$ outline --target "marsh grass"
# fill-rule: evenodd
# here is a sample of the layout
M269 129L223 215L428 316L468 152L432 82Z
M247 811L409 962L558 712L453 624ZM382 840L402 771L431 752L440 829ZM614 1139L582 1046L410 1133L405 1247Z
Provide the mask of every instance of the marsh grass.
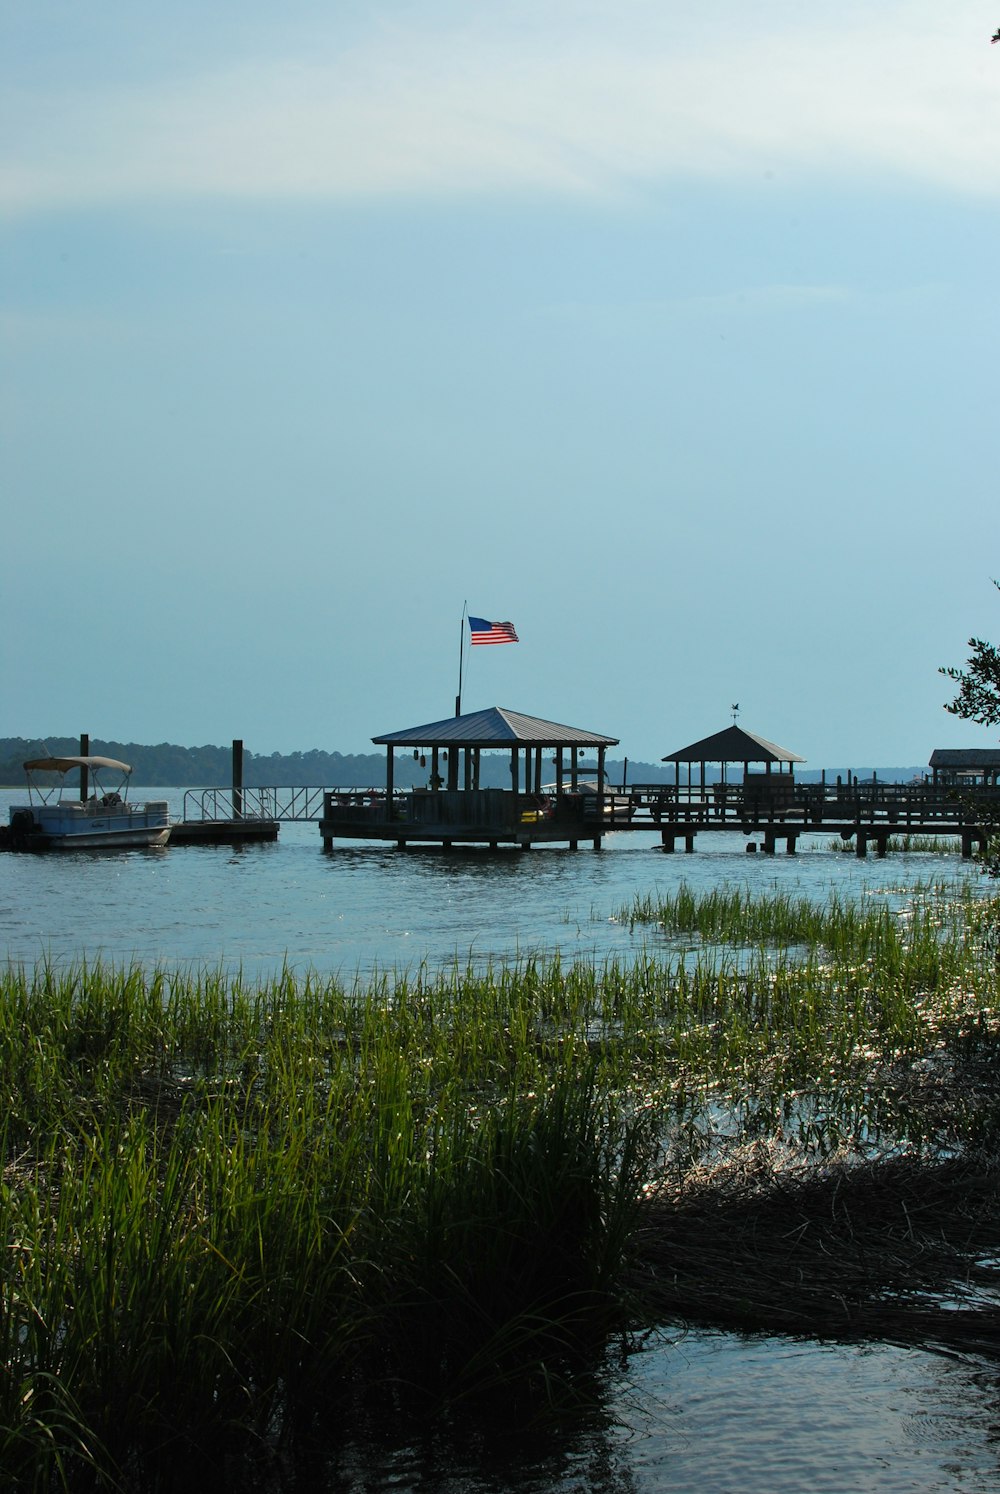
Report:
M480 978L459 969L437 983L381 982L364 991L286 977L258 989L212 976L188 979L105 969L6 975L0 1013L0 1091L4 1100L2 1375L0 1379L0 1453L17 1486L91 1464L147 1488L170 1465L180 1482L187 1463L256 1449L263 1460L343 1401L349 1384L381 1384L390 1398L454 1398L494 1388L532 1363L556 1361L621 1318L616 1287L639 1196L657 1144L652 1114L628 1104L600 1045L593 1047L556 1016L558 977L528 967Z
M955 889L927 886L898 906L687 894L636 912L699 939L698 955L564 966L558 958L374 980L362 988L286 974L260 986L217 974L184 975L105 967L7 972L0 980L0 1093L3 1111L0 1457L13 1487L170 1487L235 1465L244 1481L324 1439L346 1438L360 1408L404 1412L514 1392L544 1403L605 1337L642 1315L636 1294L666 1304L648 1228L679 1179L731 1179L732 1156L777 1145L805 1169L849 1156L857 1167L904 1156L918 1163L989 1155L999 1135L996 906Z
M886 844L887 854L906 853L948 855L961 855L961 839L955 836L905 833L888 837ZM817 848L855 855L856 849L853 839L844 840L839 835L825 837L823 841L817 843Z

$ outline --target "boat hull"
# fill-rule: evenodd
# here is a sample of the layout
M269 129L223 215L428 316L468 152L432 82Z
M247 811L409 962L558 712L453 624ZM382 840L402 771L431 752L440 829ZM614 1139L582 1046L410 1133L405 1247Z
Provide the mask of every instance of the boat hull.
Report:
M14 846L25 849L66 850L95 850L162 846L168 844L171 828L167 801L153 801L140 806L123 804L107 806L92 802L78 804L65 802L53 805L11 808L10 817L10 832Z
M43 837L45 849L59 850L96 849L100 850L124 847L153 847L166 845L169 841L170 827L159 829L136 827L116 829L112 831L95 830L91 832Z

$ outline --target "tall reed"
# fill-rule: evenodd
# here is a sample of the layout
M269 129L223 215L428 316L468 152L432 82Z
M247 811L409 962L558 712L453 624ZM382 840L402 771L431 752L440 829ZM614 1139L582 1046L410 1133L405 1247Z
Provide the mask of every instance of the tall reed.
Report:
M540 1386L630 1310L625 1269L645 1194L663 1166L685 1166L754 1137L779 1137L808 1156L852 1147L859 1156L977 1146L1000 1132L993 1080L998 1045L996 906L953 889L924 888L899 906L751 899L745 893L684 894L655 905L662 928L698 933L698 949L599 965L552 960L381 977L354 987L285 973L258 986L216 974L91 967L0 974L0 1096L3 1100L1 1205L5 1250L0 1266L0 1457L14 1487L83 1486L86 1479L164 1489L228 1457L247 1469L348 1424L360 1393L395 1403L458 1399L532 1375Z

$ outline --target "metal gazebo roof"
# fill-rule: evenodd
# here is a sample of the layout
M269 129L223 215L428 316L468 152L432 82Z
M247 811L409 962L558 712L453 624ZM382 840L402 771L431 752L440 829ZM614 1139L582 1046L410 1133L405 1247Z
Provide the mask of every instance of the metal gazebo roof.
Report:
M806 759L734 724L725 729L664 757L662 762L685 763L726 763L730 762L801 763Z
M422 747L455 746L510 748L516 747L603 746L617 745L619 739L579 728L575 728L499 707L492 708L413 727L371 738L375 745Z

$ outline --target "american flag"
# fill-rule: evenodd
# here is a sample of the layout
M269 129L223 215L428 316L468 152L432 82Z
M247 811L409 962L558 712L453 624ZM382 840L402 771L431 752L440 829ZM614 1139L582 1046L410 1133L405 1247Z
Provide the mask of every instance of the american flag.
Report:
M519 641L512 623L508 621L499 622L471 616L468 619L471 631L471 645L484 644L498 644L515 643Z

